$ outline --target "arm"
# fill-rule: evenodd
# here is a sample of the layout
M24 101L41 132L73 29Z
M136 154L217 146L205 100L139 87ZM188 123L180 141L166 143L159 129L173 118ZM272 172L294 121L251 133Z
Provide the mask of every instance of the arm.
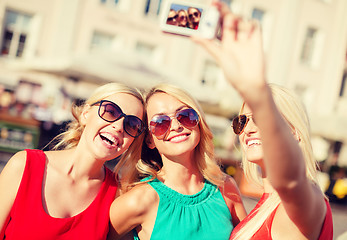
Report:
M2 240L4 232L9 219L9 215L13 204L16 197L19 186L21 181L25 166L26 160L26 152L22 151L15 154L8 162L5 167L2 171L0 175L0 207L1 205L0 212L0 230L1 228L0 237Z
M114 240L119 239L134 228L141 225L145 222L149 215L155 208L159 202L159 198L156 192L147 184L142 184L135 187L128 192L116 198L112 204L110 208L110 230L108 238Z
M221 187L221 192L226 203L230 211L232 218L233 226L235 227L239 222L245 218L247 214L244 206L242 200L239 190L235 181L232 177L228 176L224 183L224 186Z
M262 47L262 37L260 28L257 23L250 21L245 21L232 14L223 4L218 2L214 4L220 11L223 18L223 37L220 43L216 43L209 40L199 39L194 39L204 46L212 55L223 70L227 80L236 89L252 111L258 127L261 133L262 144L264 153L264 160L267 177L273 187L278 193L287 214L291 220L300 230L306 236L317 230L322 224L325 215L326 209L322 193L316 188L306 176L304 158L298 143L288 125L282 117L275 104L270 90L265 79L265 60Z

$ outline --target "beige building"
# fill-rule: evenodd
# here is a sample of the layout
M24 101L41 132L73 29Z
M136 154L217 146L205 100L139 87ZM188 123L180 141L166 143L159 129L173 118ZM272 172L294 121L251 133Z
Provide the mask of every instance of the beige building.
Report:
M1 0L0 5L0 83L3 87L2 92L14 92L21 102L33 104L41 110L34 116L39 120L60 122L69 118L67 105L73 99L85 99L95 87L106 82L123 82L143 89L163 80L182 86L192 93L202 104L208 114L208 119L216 134L219 144L228 148L233 141L225 141L231 137L225 133L225 128L229 128L229 118L236 114L241 102L237 94L224 82L223 75L211 58L198 46L186 38L162 33L159 28L159 17L165 0ZM292 88L301 96L311 117L315 151L320 160L329 159L331 165L335 160L341 165L347 165L347 89L346 83L347 13L347 0L229 0L230 7L237 13L260 20L264 33L264 46L268 62L268 80ZM203 3L208 1L201 0L196 2Z

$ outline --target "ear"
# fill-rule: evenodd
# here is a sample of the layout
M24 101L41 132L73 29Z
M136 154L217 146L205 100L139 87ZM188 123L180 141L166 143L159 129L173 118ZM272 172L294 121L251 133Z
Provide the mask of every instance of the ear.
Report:
M90 112L89 109L90 111L90 105L88 104L87 103L84 107L80 116L80 119L81 125L85 126L87 122L88 116Z
M152 136L150 133L146 134L145 141L145 142L150 149L154 149L155 147L154 141Z

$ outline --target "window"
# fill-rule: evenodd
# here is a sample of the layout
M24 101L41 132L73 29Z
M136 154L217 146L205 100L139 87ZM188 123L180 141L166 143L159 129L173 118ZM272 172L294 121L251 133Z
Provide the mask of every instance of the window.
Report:
M159 15L161 5L162 1L163 0L147 0L147 2L145 8L145 14L151 16L155 16Z
M306 34L303 47L301 54L301 61L304 63L310 63L311 60L313 55L314 48L314 44L317 33L317 30L313 28L308 28L306 32Z
M5 22L4 27L3 36L1 40L1 55L4 55L12 57L22 57L28 37L30 30L30 25L32 17L28 15L9 10L7 10L5 14Z
M90 47L91 49L106 50L110 50L112 47L114 36L100 32L96 31L93 34Z
M128 12L130 10L131 6L132 3L133 5L133 2L128 0L100 0L100 3L106 7L110 8L115 9L118 11L124 12Z
M323 46L323 36L319 33L318 29L312 27L308 27L306 31L302 48L300 58L301 62L308 65L312 67L314 67L318 66L318 62L320 57L321 51L321 46Z
M267 52L271 46L271 40L272 30L271 32L273 19L271 13L272 12L268 12L260 8L255 7L251 10L250 14L251 18L257 20L260 24L262 28L263 36L263 43L264 51Z
M154 54L155 48L156 47L147 43L141 42L137 42L136 45L135 49L139 56L141 56L147 58L152 58Z
M212 61L209 60L205 62L205 64L203 72L203 76L201 80L201 83L203 86L214 87L216 86L218 79L218 78L220 75L220 70L216 63Z
M118 4L120 0L100 0L102 4L108 3L106 4L112 4L117 5Z
M233 1L234 0L220 0L225 3L229 6L231 6L231 5Z
M254 8L252 12L252 18L258 20L262 25L264 17L265 13L266 12L262 10L257 8Z

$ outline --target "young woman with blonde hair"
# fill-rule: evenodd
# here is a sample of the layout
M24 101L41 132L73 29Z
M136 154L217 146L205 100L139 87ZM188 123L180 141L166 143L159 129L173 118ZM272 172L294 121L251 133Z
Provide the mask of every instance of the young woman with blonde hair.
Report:
M111 160L123 154L125 158L140 158L140 151L143 140L143 133L145 126L141 119L145 116L142 95L136 90L117 83L110 83L96 89L90 98L81 106L72 108L74 119L70 124L68 130L57 137L60 141L54 151L28 150L16 153L7 163L0 176L0 239L33 239L37 240L56 239L88 239L92 240L101 239L106 239L109 228L109 208L116 195L117 189L117 183L115 175L103 165L106 161Z
M232 14L224 4L215 1L215 6L219 9L223 19L223 37L220 44L202 39L195 39L200 43L211 53L222 68L228 81L238 91L244 102L239 115L233 121L234 132L239 135L240 142L244 155L242 163L246 175L263 185L264 193L257 205L251 212L233 231L230 239L282 239L317 239L322 240L332 239L333 233L331 209L316 180L316 162L313 157L309 134L309 123L304 108L298 99L286 89L266 83L264 59L260 27L256 22L242 19Z
M145 177L142 182L132 183L121 181L125 191L135 185L131 190L117 198L113 203L110 210L110 220L114 229L109 239L116 239L133 229L134 239L162 239L164 235L166 239L228 239L233 227L246 216L239 192L234 180L222 172L215 159L212 135L200 106L190 95L181 89L171 85L163 84L151 89L145 99L149 130L146 137L146 143L141 160L137 163L136 168L139 176Z

